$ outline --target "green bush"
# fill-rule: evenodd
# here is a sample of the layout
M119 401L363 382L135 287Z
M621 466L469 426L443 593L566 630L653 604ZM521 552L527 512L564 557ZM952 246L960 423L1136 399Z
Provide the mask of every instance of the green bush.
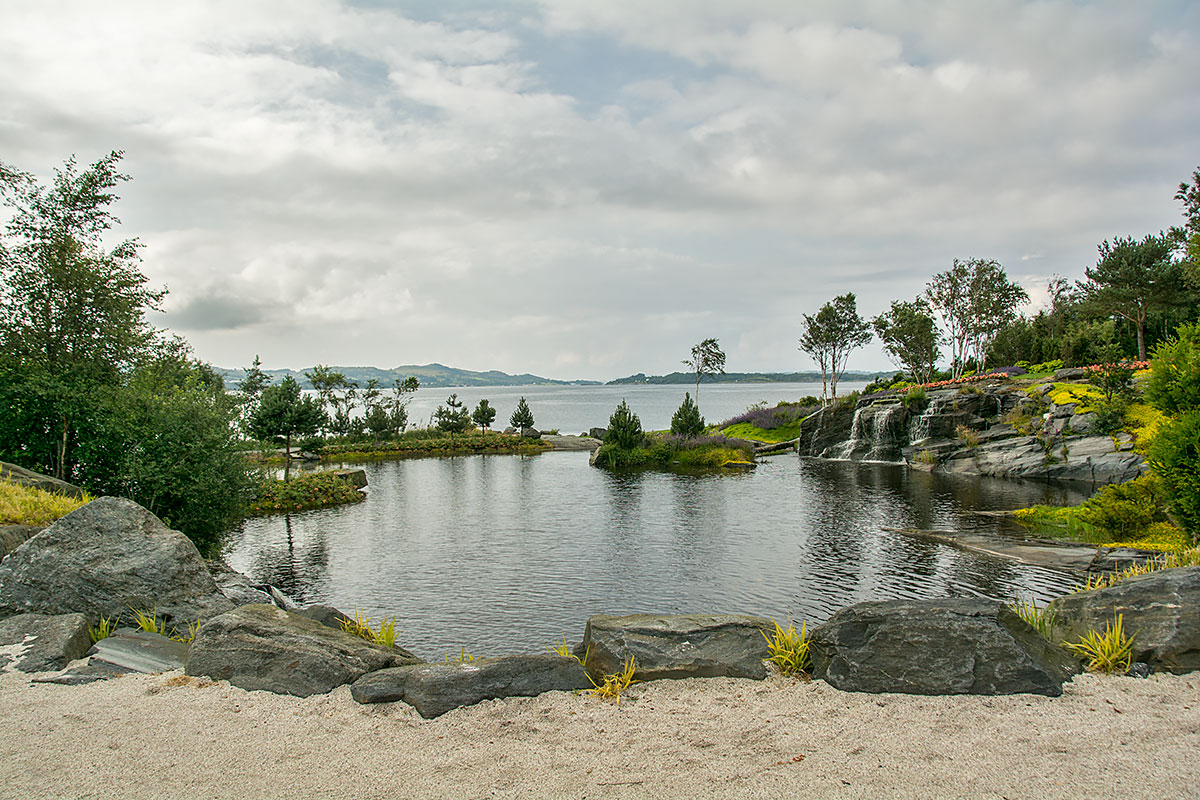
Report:
M261 486L250 509L251 514L264 514L281 513L362 501L365 496L348 482L331 471L298 474L290 480L269 480Z
M1152 405L1168 413L1177 413L1200 409L1200 324L1187 324L1179 327L1175 336L1159 344L1152 353L1151 372L1145 390L1145 398Z
M605 442L596 453L595 465L610 468L625 468L645 466L649 458L648 452L643 448L623 448L612 442Z
M923 386L917 385L909 388L903 393L902 402L906 409L911 409L922 407L927 400L927 392Z
M705 427L705 422L696 404L691 398L689 393L685 393L685 400L673 415L670 428L671 433L680 436L695 436L701 434Z
M1158 479L1170 511L1181 526L1194 539L1200 539L1200 410L1190 410L1160 427L1150 448L1148 462Z
M1153 523L1163 520L1157 483L1153 476L1145 475L1128 482L1108 485L1100 489L1095 495L1080 506L1077 512L1078 519L1110 535L1117 541L1137 538L1144 534Z
M608 429L604 440L606 444L610 443L622 449L632 449L638 447L642 444L644 434L639 417L631 412L625 400L622 400L614 412L610 417Z

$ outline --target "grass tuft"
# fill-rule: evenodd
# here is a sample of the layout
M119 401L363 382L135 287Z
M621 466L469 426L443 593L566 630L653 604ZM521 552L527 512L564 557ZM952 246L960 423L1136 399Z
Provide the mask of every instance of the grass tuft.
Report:
M342 620L342 630L352 634L369 642L387 647L394 647L397 631L395 618L384 616L376 627L369 616L362 614L355 605L353 618L348 617Z
M548 647L546 651L559 656L576 660L581 666L585 667L590 656L590 644L588 645L582 658L574 654L571 650L564 635L562 642L554 647Z
M810 644L806 629L806 623L802 623L801 630L797 632L791 619L786 630L772 619L775 629L773 637L768 637L766 633L761 633L767 642L770 655L767 660L776 665L782 673L792 675L805 675L810 662Z
M1200 548L1193 548L1180 552L1168 552L1117 572L1094 576L1088 575L1084 583L1075 587L1074 592L1095 590L1107 588L1123 580L1134 577L1177 567L1200 566Z
M134 626L139 630L164 636L168 636L165 621L157 619L157 611L155 607L149 613L142 610L130 609L134 616Z
M120 619L101 616L97 625L88 627L88 632L90 640L94 644L99 641L107 638L111 635Z
M1088 671L1110 674L1114 672L1125 673L1129 670L1132 657L1132 639L1125 635L1123 627L1123 614L1118 614L1113 622L1107 626L1104 634L1099 634L1095 631L1090 631L1075 643L1064 643L1066 647L1087 660Z
M1028 602L1019 600L1015 603L1008 604L1009 608L1047 640L1052 641L1052 629L1057 616L1055 612L1050 610L1049 606L1038 607L1031 598Z
M448 665L452 663L463 664L474 662L477 658L464 648L463 646L460 650L460 654L457 658L452 659L449 653L445 653L445 661Z
M87 494L82 500L24 486L8 480L0 480L0 524L46 525L75 510L94 498Z
M636 682L633 677L635 671L634 658L631 654L625 662L621 672L603 676L602 682L597 684L589 674L588 678L594 688L584 691L588 694L608 700L614 700L619 706L622 693L632 684Z
M170 638L175 641L190 645L193 643L200 625L199 619L192 622L187 623L182 632L178 629L174 630L173 634Z

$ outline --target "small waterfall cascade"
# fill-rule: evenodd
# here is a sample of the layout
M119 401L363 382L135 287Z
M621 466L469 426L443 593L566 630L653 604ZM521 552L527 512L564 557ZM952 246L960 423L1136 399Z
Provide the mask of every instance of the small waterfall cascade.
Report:
M915 444L933 437L934 421L946 414L947 408L952 406L954 401L953 395L947 394L932 397L921 415L914 418L909 422L908 438L911 443Z
M851 459L855 450L860 446L860 442L865 438L864 417L869 415L869 406L856 408L853 417L849 439L830 448L824 456L828 458L840 460L847 460Z
M904 421L908 412L901 403L861 406L855 410L848 439L830 448L825 457L842 460L855 460L893 462L901 461L900 450L906 442Z

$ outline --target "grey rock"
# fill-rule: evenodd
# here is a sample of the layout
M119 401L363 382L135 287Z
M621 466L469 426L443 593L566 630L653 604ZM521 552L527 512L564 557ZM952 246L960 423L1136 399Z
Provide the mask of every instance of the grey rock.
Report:
M108 637L99 641L88 651L89 663L94 666L103 666L119 673L135 672L140 673L156 673L183 668L189 651L189 645L155 633L127 628L118 630Z
M18 525L5 525L0 527L0 560L36 534L44 530L44 526Z
M84 490L67 482L8 463L0 461L0 480L16 483L20 485L78 499L84 498L85 494Z
M187 674L229 681L240 688L301 696L326 693L341 685L351 683L366 673L390 667L419 663L419 659L401 648L385 648L343 631L332 629L297 612L286 612L271 605L247 605L211 619L200 628L192 644L185 668Z
M1098 416L1097 412L1086 412L1084 413L1077 413L1071 416L1066 427L1072 432L1082 434L1093 432L1097 424Z
M1153 672L1152 666L1144 662L1133 662L1126 674L1131 677L1142 678L1148 678Z
M423 664L385 669L366 675L355 682L351 689L352 696L360 703L390 702L401 700L413 706L424 718L433 718L454 709L486 700L516 696L533 696L550 691L571 691L591 687L584 670L576 659L552 655L519 655L478 660L463 664Z
M1075 593L1053 600L1048 610L1055 615L1053 634L1056 641L1075 642L1091 630L1103 634L1118 614L1122 615L1123 627L1133 643L1133 660L1148 663L1155 669L1179 673L1200 669L1200 566L1164 570L1123 580L1109 588Z
M1081 368L1062 368L1053 372L1052 380L1056 382L1069 381L1076 381L1086 379L1090 373L1086 370Z
M742 615L689 615L665 616L636 614L625 616L593 615L588 619L584 639L575 652L581 657L587 656L587 670L595 678L619 672L630 655L634 657L635 677L640 680L720 676L762 679L767 675L763 661L770 655L764 635L774 632L774 624L765 618Z
M221 560L216 559L206 562L209 571L222 594L236 606L255 604L272 604L285 610L292 610L297 606L291 599L274 587L267 584L254 584L248 576L234 570Z
M23 614L0 620L0 672L10 669L26 672L41 672L63 669L70 661L83 657L90 645L87 618L81 614L67 614L51 616L39 614Z
M797 450L801 455L818 456L835 446L849 440L853 424L855 409L851 406L834 403L820 409L804 419L800 425L800 435L797 440Z
M540 439L542 434L541 432L534 428L523 428L520 434L523 438Z
M942 470L958 474L971 474L1010 478L1045 478L1099 485L1124 482L1140 475L1145 470L1144 459L1137 453L1117 450L1109 436L1090 436L1070 439L1054 444L1048 457L1037 437L1021 437L983 444L974 448L965 448L954 453L943 463Z
M366 473L363 468L353 469L339 470L335 472L335 475L355 488L362 489L368 485Z
M607 433L607 428L598 427L594 427L589 430L588 435L592 438L602 441Z
M90 618L127 616L131 609L154 611L170 625L206 619L234 607L221 593L192 542L183 534L168 529L156 516L130 500L104 496L68 514L17 548L0 565L0 617L29 612L50 614L83 613Z
M295 613L317 621L329 628L340 630L344 630L344 623L353 622L352 618L335 608L324 605L313 605L295 610Z
M1067 651L1051 644L1001 602L984 598L865 602L843 609L811 632L813 675L844 691L891 692L928 695L1029 693L1059 696L1062 682L1078 672L1078 664Z
M54 674L32 678L30 682L39 683L49 683L65 685L82 685L118 677L128 673L110 665L102 663L91 664L89 660L69 665L66 669Z

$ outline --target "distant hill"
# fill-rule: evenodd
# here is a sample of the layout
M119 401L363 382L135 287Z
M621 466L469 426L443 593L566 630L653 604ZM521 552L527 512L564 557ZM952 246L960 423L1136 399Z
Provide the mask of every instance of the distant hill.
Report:
M435 363L424 365L405 365L387 369L373 367L331 366L333 370L341 372L362 387L369 379L376 378L382 387L390 387L395 380L416 376L423 387L509 386L536 385L598 385L602 382L581 380L571 381L554 380L530 374L513 375L495 370L481 372L459 369ZM277 384L284 376L291 375L304 389L312 388L303 373L312 368L298 370L281 369L275 370L262 370ZM244 369L215 368L217 372L223 375L228 388L236 388L244 376Z
M713 376L705 376L702 383L775 383L779 382L800 383L820 382L822 378L821 372L772 373L740 373L730 372ZM642 373L609 381L608 385L639 384L695 384L696 379L695 373L674 372L667 375L649 376ZM857 381L862 380L869 381L881 376L892 376L895 371L873 372L846 371L839 380Z

